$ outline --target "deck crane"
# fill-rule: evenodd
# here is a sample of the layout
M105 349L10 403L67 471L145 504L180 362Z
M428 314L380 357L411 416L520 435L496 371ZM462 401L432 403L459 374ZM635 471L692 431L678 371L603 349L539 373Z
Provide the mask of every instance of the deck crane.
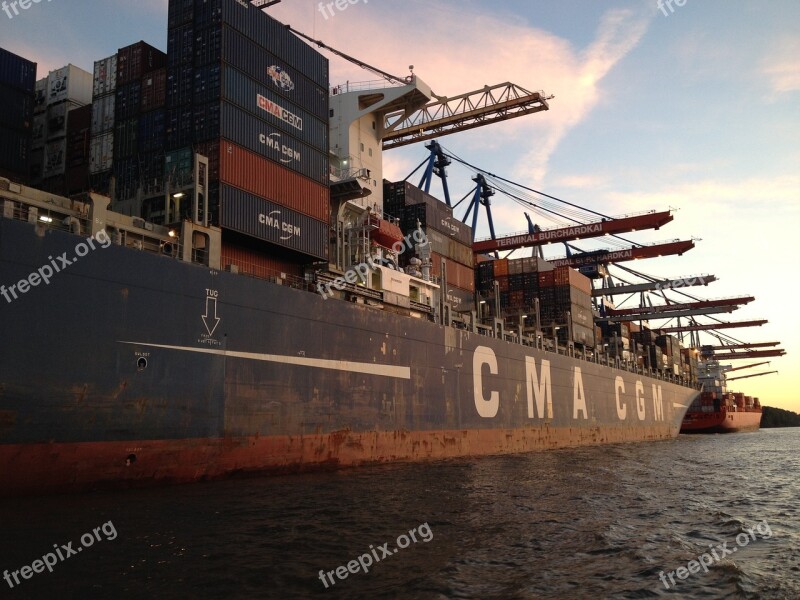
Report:
M383 113L380 132L384 150L398 147L523 116L537 112L549 110L548 100L554 98L541 91L533 92L511 82L505 82L449 98L431 93L432 99L425 103L416 103L400 108L394 108ZM364 69L373 72L391 84L407 85L414 81L414 74L402 77L389 73L334 48L287 25L288 29L296 35ZM381 95L376 90L372 95Z

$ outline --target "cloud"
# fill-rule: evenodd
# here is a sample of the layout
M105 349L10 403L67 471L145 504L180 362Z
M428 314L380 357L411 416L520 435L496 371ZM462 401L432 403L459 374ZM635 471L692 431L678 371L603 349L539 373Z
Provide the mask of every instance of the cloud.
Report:
M766 78L774 96L800 91L800 39L794 38L785 38L776 42L774 47L762 64L761 73Z
M523 143L523 150L509 170L518 178L538 184L545 176L550 158L564 136L584 119L604 96L599 83L641 40L654 15L619 9L609 9L599 23L595 40L585 50L577 49L565 39L524 23L518 16L498 14L493 8L409 0L401 12L376 3L348 5L346 10L324 19L318 11L318 2L310 1L278 4L270 14L282 21L295 24L306 33L377 67L401 76L407 74L407 65L415 65L415 71L437 94L453 96L508 80L530 90L542 90L556 96L549 111L492 126L491 135L481 130L459 134L459 145L464 151L508 148L510 141ZM376 78L357 67L336 59L331 62L331 80L335 83ZM475 31L481 31L479 42L475 37Z

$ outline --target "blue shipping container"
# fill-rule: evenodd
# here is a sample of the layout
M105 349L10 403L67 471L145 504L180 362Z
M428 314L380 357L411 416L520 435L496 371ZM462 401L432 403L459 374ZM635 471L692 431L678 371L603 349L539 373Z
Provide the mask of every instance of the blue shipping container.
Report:
M318 259L326 259L328 254L328 224L311 218L269 201L225 184L220 184L219 208L221 228L232 230L294 250Z
M194 27L199 30L214 26L228 24L254 41L263 49L283 59L290 66L306 76L312 81L325 89L329 89L329 64L327 59L313 48L289 31L283 23L278 22L260 9L242 0L195 0ZM181 0L170 0L176 2Z
M166 148L169 150L175 149L192 144L194 141L193 116L193 106L191 104L183 106L167 109L166 134Z
M33 114L34 96L32 91L24 91L8 85L0 83L0 126L10 129L22 132L31 131L33 118Z
M118 86L116 93L115 110L115 119L117 121L136 117L140 113L141 97L141 81L137 81L124 85Z
M328 123L320 120L298 106L286 100L265 86L254 81L232 67L223 66L223 98L229 100L258 118L271 124L286 133L297 138L322 152L328 152Z
M25 133L0 129L0 172L19 175L13 178L17 180L27 179L30 148L30 133Z
M138 146L139 152L148 152L163 149L165 142L165 130L166 112L163 108L141 115L139 119Z
M16 89L32 93L34 89L36 77L37 64L10 52L0 47L0 83L5 84Z
M229 27L224 27L222 60L260 83L267 85L271 90L295 104L304 108L321 120L327 123L329 119L329 88L318 85L275 55L265 51L249 38Z

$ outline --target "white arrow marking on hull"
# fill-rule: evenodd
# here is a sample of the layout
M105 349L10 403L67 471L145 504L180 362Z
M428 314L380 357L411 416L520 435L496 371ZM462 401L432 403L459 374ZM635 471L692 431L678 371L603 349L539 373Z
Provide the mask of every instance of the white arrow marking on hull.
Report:
M206 312L202 319L210 337L213 334L221 319L217 317L217 298L207 297L206 300ZM210 317L210 304L213 303L213 317ZM213 322L213 327L209 327L209 321Z

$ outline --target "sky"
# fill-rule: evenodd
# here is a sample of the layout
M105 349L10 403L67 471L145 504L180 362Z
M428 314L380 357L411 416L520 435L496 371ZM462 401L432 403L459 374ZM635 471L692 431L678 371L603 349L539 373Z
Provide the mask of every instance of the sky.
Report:
M324 16L313 0L285 0L267 10L272 16L370 64L398 75L406 75L409 67L439 95L452 96L507 81L554 96L547 111L440 139L446 150L490 172L609 216L675 208L675 220L660 231L633 232L624 237L642 243L695 238L697 247L681 257L666 257L624 264L654 276L674 277L711 273L720 279L706 288L691 288L692 295L713 298L753 294L757 301L721 319L769 319L767 326L725 331L747 342L780 341L789 354L744 374L777 369L779 374L736 381L735 388L769 405L800 412L800 309L794 306L798 270L794 236L800 234L800 4L795 0L688 0L658 4L658 0L559 0L513 0L485 2L474 0L358 0ZM165 51L167 0L82 0L79 10L67 0L36 3L11 18L0 11L0 45L38 63L40 76L69 62L91 71L93 62L141 39ZM385 177L402 180L428 155L421 143L384 154ZM522 207L498 193L491 207L498 235L527 229ZM374 75L331 56L331 84L375 79ZM452 197L459 198L471 191L473 171L454 165L449 171ZM604 247L604 239L576 244L588 250ZM547 246L546 256L563 256L563 245ZM534 220L545 228L555 223L533 212ZM482 223L477 236L489 233ZM759 361L737 361L735 367Z

